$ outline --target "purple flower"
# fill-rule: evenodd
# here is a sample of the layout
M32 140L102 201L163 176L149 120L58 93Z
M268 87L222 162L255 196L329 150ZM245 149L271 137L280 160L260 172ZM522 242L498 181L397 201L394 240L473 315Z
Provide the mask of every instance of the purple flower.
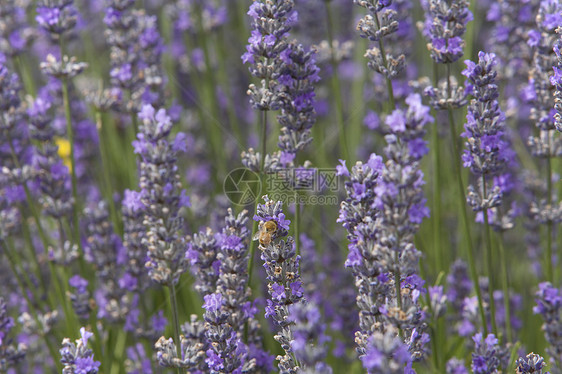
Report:
M185 239L181 233L183 225L183 220L179 213L180 209L189 203L178 181L179 177L176 162L176 153L173 146L168 139L173 125L171 120L164 109L155 110L151 105L144 105L138 115L142 121L137 138L136 148L139 152L142 160L140 167L140 198L145 216L144 223L148 232L147 237L158 237L157 245L149 245L149 240L142 241L148 250L149 260L147 266L151 278L158 283L167 284L177 283L179 277L187 268L185 245ZM129 193L126 197L131 207L135 205L139 196Z
M391 129L393 133L405 132L406 128L406 118L404 114L401 110L394 110L391 114L387 116L385 122Z
M263 216L259 214L254 215L254 220L257 221L265 222L273 220L277 224L277 228L280 236L288 231L290 223L290 220L285 219L285 214L281 210L281 203L277 201L275 208L270 211L275 213L272 215L267 215ZM266 200L266 204L270 201Z
M119 286L120 287L132 292L136 290L138 285L138 281L136 277L127 272L125 272L118 282Z
M348 176L349 178L349 172L346 165L346 161L340 159L339 161L340 163L341 164L336 166L336 174L339 176Z
M204 303L203 308L211 312L215 312L219 310L222 306L223 305L223 301L222 294L218 293L212 293L214 294L205 295L204 298Z
M444 2L440 0L429 0L422 3L425 13L426 20L425 20L423 33L430 41L429 49L433 60L438 63L452 63L458 60L463 54L464 42L461 37L465 33L467 23L473 19L473 14L468 10L468 0L455 0L448 2Z
M373 130L377 130L380 126L380 118L377 113L371 110L368 110L363 122L368 129Z
M138 343L134 346L127 348L127 356L133 366L133 370L129 371L128 374L153 374L151 360L147 356L143 346L141 343Z
M273 284L272 286L272 290L271 294L272 298L278 301L279 302L286 298L285 289L285 287L283 285L279 284Z
M449 374L469 374L469 373L465 366L463 361L454 357L447 362L446 367L446 373Z
M278 144L282 152L294 155L306 147L311 141L310 133L313 125L316 120L314 83L319 80L319 69L316 65L315 50L308 50L299 44L289 43L287 47L280 55L282 62L279 69L281 73L277 80L281 83L279 89L286 96L281 105L281 112L277 117L282 129Z
M332 374L332 369L324 361L327 354L327 348L326 344L331 339L325 333L326 326L322 322L322 315L316 306L311 303L300 302L291 306L289 310L289 320L294 323L293 330L294 339L291 342L291 347L297 359L303 366L309 370L314 370L314 372Z
M81 292L85 291L88 285L88 281L84 279L78 275L73 275L69 280L69 285L72 287L77 288Z
M166 79L162 70L161 57L163 50L163 42L158 32L157 21L156 17L147 15L144 10L134 10L135 1L108 0L104 20L107 27L105 34L110 47L111 83L113 89L118 89L122 94L114 107L133 114L141 108L143 104L149 104L159 107L164 105L164 86Z
M76 340L76 344L71 342L69 338L65 338L62 343L62 348L59 350L62 357L60 361L64 366L63 370L64 372L80 374L97 374L101 363L98 361L94 361L92 350L87 347L88 339L94 335L88 331L87 332L83 326L80 330L81 338Z
M287 34L295 20L296 14L293 8L293 0L281 0L273 2L261 0L256 0L251 5L248 13L252 18L252 31L246 47L247 52L242 55L242 62L251 64L249 69L252 75L261 80L262 87L258 88L252 83L249 90L251 104L255 109L264 110L276 110L282 105L281 97L277 91L276 78L281 74L282 54L288 46L287 40ZM268 69L258 68L258 63L267 63ZM288 55L283 55L286 60Z
M398 337L395 337L390 333L383 334L375 331L369 339L366 351L364 355L360 357L364 367L370 373L374 373L381 374L385 373L398 374L409 373L405 367L413 360L406 346L402 343Z
M93 356L89 356L85 357L80 357L76 358L75 363L74 374L86 374L97 373L99 368L101 364L99 361L94 361Z
M126 189L124 192L124 196L122 204L128 209L134 212L140 211L145 208L141 200L141 193L139 192Z
M271 239L267 242L259 241L259 248L261 252L261 258L264 262L268 283L268 291L271 298L267 300L266 317L272 318L274 322L280 329L277 339L281 344L286 354L280 360L280 366L293 371L296 364L292 356L289 344L293 337L292 329L288 319L290 306L302 302L303 296L303 289L299 271L300 256L297 256L293 238L289 237L285 240L280 239L286 235L289 228L287 220L285 225L280 224L284 219L281 202L270 200L267 196L263 196L264 204L258 204L257 210L254 220L259 221L261 226L264 222L275 220L278 224L278 229L271 235ZM283 272L278 271L278 263L283 263Z
M542 369L546 367L546 363L545 363L543 358L539 354L530 353L525 357L521 357L517 359L516 366L516 372L519 374L543 374Z
M502 173L506 167L509 152L507 143L503 140L505 127L505 117L498 104L498 89L495 83L496 73L493 68L497 63L495 54L479 52L479 60L477 64L466 60L467 69L463 73L472 87L472 93L474 97L469 106L465 131L460 135L466 139L466 148L462 157L464 166L469 167L477 180L477 186L470 185L467 201L474 211L488 210L501 204L502 194L499 188L493 188L493 178ZM482 190L481 183L486 183L486 197L477 191Z
M41 28L52 34L59 35L71 30L76 25L77 17L77 11L73 4L73 0L61 2L54 2L46 0L43 0L38 2L37 11L37 15L35 19Z
M484 340L481 333L478 333L472 337L475 344L474 352L472 355L472 363L471 368L474 374L492 374L497 372L497 369L500 365L500 360L503 354L498 345L498 339L493 334L489 334Z

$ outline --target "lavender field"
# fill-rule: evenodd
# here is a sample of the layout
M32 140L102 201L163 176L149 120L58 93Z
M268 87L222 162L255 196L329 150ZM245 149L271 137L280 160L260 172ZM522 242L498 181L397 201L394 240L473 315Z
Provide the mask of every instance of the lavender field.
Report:
M562 0L0 0L0 373L121 374L196 373L547 374L562 374L562 98Z

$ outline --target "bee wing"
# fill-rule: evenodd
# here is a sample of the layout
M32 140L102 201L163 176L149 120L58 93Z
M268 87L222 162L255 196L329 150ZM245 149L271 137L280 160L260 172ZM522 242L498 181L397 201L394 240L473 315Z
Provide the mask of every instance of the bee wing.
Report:
M260 231L259 231L253 236L252 240L254 241L259 240L260 235Z

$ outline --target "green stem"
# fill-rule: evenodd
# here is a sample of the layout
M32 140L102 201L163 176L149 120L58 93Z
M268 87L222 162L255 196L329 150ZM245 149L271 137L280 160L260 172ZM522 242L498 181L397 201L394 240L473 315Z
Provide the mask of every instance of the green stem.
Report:
M430 331L431 338L433 363L436 371L438 374L440 371L440 356L441 350L437 348L440 346L438 342L439 337L438 332L438 327L437 318L435 318L434 313L431 302L431 298L429 292L425 292L425 296L429 314L431 316ZM428 279L422 261L424 259L420 259L419 268L422 279ZM416 246L424 253L418 239L416 242Z
M262 111L262 132L260 160L260 175L265 176L265 156L267 148L267 111ZM250 247L248 263L248 285L251 285L253 272L253 263L255 255L255 251L257 246L257 241L252 240ZM258 223L254 221L252 232L252 238L256 235L258 228ZM257 212L257 206L259 203L259 198L256 203L255 212Z
M200 33L202 41L201 42L206 68L205 73L204 87L206 88L206 95L211 111L208 115L213 126L210 130L211 135L211 139L215 153L216 160L215 164L217 168L217 176L224 176L226 160L223 136L222 135L222 122L220 118L221 111L217 103L215 88L217 87L215 75L211 61L211 57L208 46L207 33L201 27ZM200 24L202 24L202 18Z
M98 133L99 145L99 149L101 157L101 163L103 176L106 192L106 199L109 205L110 214L112 221L117 233L121 236L123 233L122 220L120 220L117 212L112 194L113 190L109 168L109 160L105 140L105 132L103 126L102 116L100 111L96 110L95 116L96 120L96 128Z
M552 221L549 220L547 223L547 233L546 268L547 278L549 282L553 283L554 280L552 260ZM546 168L547 190L547 205L550 209L552 206L552 174L551 157L547 157L546 162Z
M295 201L295 217L294 230L295 236L294 241L295 239L296 253L298 255L300 255L301 251L300 244L300 232L301 212L299 198L299 194L298 190L295 189L294 193Z
M510 303L509 284L507 258L505 253L505 249L503 243L503 236L500 232L498 239L498 245L501 264L502 280L503 296L505 316L506 326L506 331L507 339L506 343L512 343L513 335L511 323Z
M442 218L441 207L441 196L442 192L440 180L440 147L438 122L436 119L432 134L432 145L431 149L432 153L433 169L433 225L432 229L433 233L434 255L435 256L437 272L444 270L443 263L443 259L445 255L443 248L441 245L441 230L440 230ZM438 77L438 63L433 63L433 76L434 86L437 87ZM437 117L434 113L435 120Z
M80 238L78 215L78 198L77 187L76 166L75 153L74 134L72 124L70 105L68 85L68 78L64 76L61 80L62 85L63 103L65 115L68 140L70 144L71 176L73 203L73 210L74 240L82 252L82 246ZM63 59L65 52L64 40L61 34L59 41L60 52L61 56L61 60Z
M52 305L54 305L52 297L52 293L47 293L46 286L48 281L41 270L41 265L39 262L39 258L35 250L31 236L31 233L29 229L29 225L25 221L22 225L22 230L24 239L27 247L29 251L29 256L34 264L37 270L38 276L41 281L41 286L42 295L46 295ZM23 218L27 221L27 216ZM21 209L23 210L23 206Z
M444 270L443 267L443 260L444 254L440 243L441 237L440 233L441 219L441 193L442 195L440 179L440 150L438 124L436 120L432 133L432 145L433 177L433 237L434 253L436 261L436 268L437 272Z
M30 298L27 292L27 288L22 280L19 276L17 270L14 260L9 253L13 250L9 247L4 239L0 238L0 244L3 244L5 250L4 251L8 260L9 266L13 273L17 283L21 290L21 293L24 297L28 305L30 313L39 329L40 325L41 326L36 309L34 304ZM44 339L50 354L52 358L57 357L57 353L46 335L42 333L38 334ZM54 360L58 370L62 370L62 366L58 360ZM34 289L30 282L30 289Z
M338 71L338 63L336 59L334 48L333 25L333 16L330 1L325 1L327 21L327 35L330 48L332 70L331 83L334 100L335 115L339 130L340 145L343 158L349 160L350 155L347 143L347 138L344 119L343 100L341 94L341 86Z
M260 171L259 169L260 174L265 175L265 161L267 149L267 117L268 111L263 109L262 114L262 130L260 160Z
M18 252L15 249L14 243L12 238L9 238L4 241L5 253L9 260L10 264L12 264L14 273L16 277L19 277L17 270L18 265L23 268L21 259ZM27 285L27 289L31 292L34 300L40 300L37 294L37 290L28 273L26 270L20 272L23 279ZM13 254L15 258L10 255Z
M124 360L123 359L123 355L126 348L127 333L123 330L119 330L117 334L117 338L113 350L111 350L115 352L114 360L113 358L111 368L110 374L117 374L121 372ZM180 346L181 349L181 343Z
M68 302L67 293L66 293L68 285L68 277L63 276L61 281L60 274L60 268L55 268L52 262L48 261L49 266L50 270L53 275L53 280L56 291L58 293L65 317L67 330L67 336L72 335L77 329L75 322L74 314L71 307L69 307ZM59 242L60 249L64 248L65 240L67 240L66 236L64 232L62 220L58 218Z
M486 252L486 268L488 276L488 291L490 307L490 316L492 328L492 332L497 336L497 328L495 310L495 303L493 294L495 289L494 285L492 265L493 258L492 257L492 251L491 238L490 225L488 219L488 208L483 209L485 230ZM482 175L483 195L485 200L487 196L487 188L486 184L485 175Z
M182 355L181 354L180 328L179 324L178 311L175 287L173 283L167 288L169 289L171 306L173 319L174 329L174 337L176 345L177 357L181 359ZM179 374L181 373L181 369L177 367L177 373Z
M27 183L23 183L23 186L29 208L36 224L38 232L44 247L45 253L47 253L49 245L48 239L44 231L40 221L38 212L37 212L35 204L29 189ZM18 169L21 169L21 166L10 137L8 140L10 147L11 152L14 163Z
M132 112L131 113L131 120L134 132L133 136L133 140L136 139L136 135L138 134L139 130L138 125L138 121L136 113Z
M468 249L469 264L471 276L476 293L484 332L484 335L488 335L488 329L480 286L478 281L478 277L474 254L474 250L468 217L464 184L462 180L460 152L455 122L452 108L449 104L448 109L448 115L451 134L451 143L453 147L453 150L455 169L459 192L459 202L462 214L463 228L465 238ZM447 96L450 97L451 85L450 77L451 75L451 68L450 64L446 64L446 68L447 74L446 78L447 82Z
M99 331L97 324L97 320L95 310L90 311L89 320L90 325L95 338L93 342L93 348L95 357L102 361L103 367L107 368L110 367L109 356L104 354L102 347L102 337Z
M222 32L218 34L218 43L220 46L216 48L218 55L218 59L221 63L221 67L218 71L218 78L223 88L227 101L227 114L230 126L239 144L243 144L243 136L239 121L236 114L235 105L228 73L231 62L228 58L228 50L226 42L225 42L223 33Z
M350 102L355 103L362 103L359 105L354 105L349 108L349 112L346 118L346 122L348 130L346 134L350 136L347 138L349 150L358 149L363 143L365 135L365 128L363 123L368 105L368 103L364 103L364 89L366 82L370 82L370 70L363 64L357 67L359 79L355 79L351 82L350 95ZM368 46L367 40L361 38L361 40L356 40L356 50L353 56L353 61L362 61L364 53ZM312 140L317 141L317 139ZM324 143L316 143L320 144Z
M81 245L78 217L78 196L77 187L76 166L75 153L74 134L72 124L68 88L68 82L66 78L62 78L62 83L63 103L64 107L66 122L68 140L70 144L71 175L72 191L72 195L74 200L73 207L73 217L74 241L82 250Z
M465 191L460 168L461 161L457 141L457 137L452 108L449 107L448 110L450 127L452 139L451 143L453 147L454 163L459 192L459 203L461 211L463 224L462 225L466 242L468 248L469 266L473 283L477 296L479 308L483 326L484 334L488 336L488 330L480 287L479 285L474 254L474 250L470 230L470 225L467 213Z
M400 311L402 308L401 288L401 284L400 260L398 251L395 251L394 255L395 259L394 258L395 266L394 274L395 282L395 289L397 301L397 305ZM402 336L402 331L400 327L399 330L399 335Z
M127 160L130 167L126 168L129 181L128 180L130 188L134 189L138 187L138 179L137 175L138 169L138 155L134 155L131 151L126 154L128 155ZM133 112L130 113L132 126L128 126L127 130L128 136L127 146L130 147L133 141L137 140L137 135L139 132L139 127L138 123L137 114Z
M22 80L23 80L24 86L26 93L31 95L35 97L36 93L35 82L29 71L26 67L22 60L21 55L17 54L19 55L14 56L14 64L17 68L18 73Z

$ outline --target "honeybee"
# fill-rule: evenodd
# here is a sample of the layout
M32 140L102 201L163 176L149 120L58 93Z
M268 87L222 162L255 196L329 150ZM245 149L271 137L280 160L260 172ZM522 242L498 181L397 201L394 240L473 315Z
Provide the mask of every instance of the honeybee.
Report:
M272 236L276 233L278 228L276 223L273 219L265 222L260 220L259 226L259 230L254 237L253 240L259 240L259 243L265 247L266 247L270 244L272 240Z

